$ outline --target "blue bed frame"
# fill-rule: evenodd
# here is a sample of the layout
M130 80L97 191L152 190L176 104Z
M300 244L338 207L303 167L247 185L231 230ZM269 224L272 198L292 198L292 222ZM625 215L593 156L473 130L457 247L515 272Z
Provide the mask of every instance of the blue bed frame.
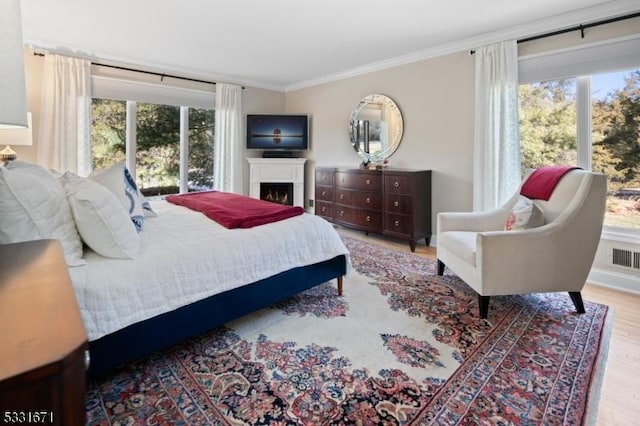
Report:
M329 260L307 266L292 269L254 283L221 293L124 328L89 343L90 359L90 367L87 373L90 379L106 373L121 365L170 346L190 337L194 336L235 319L290 297L302 291L331 280L337 278L341 292L342 276L346 274L347 264L345 255L341 255Z

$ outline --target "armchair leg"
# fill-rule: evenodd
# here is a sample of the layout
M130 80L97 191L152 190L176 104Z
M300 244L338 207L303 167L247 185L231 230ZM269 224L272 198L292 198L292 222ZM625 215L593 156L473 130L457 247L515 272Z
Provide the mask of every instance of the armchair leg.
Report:
M441 261L438 258L437 263L437 274L441 276L442 276L444 272L445 264Z
M478 295L479 305L479 310L480 318L482 319L486 319L488 315L488 310L489 306L490 296L486 296Z
M581 314L585 313L585 310L582 298L580 292L569 292L569 294L574 305L576 309L577 313Z

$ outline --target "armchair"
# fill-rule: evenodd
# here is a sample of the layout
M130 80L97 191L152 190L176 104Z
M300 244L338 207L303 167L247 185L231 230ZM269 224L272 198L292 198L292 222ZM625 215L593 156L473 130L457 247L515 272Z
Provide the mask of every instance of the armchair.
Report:
M601 234L606 201L606 176L579 169L574 169L565 174L557 184L548 201L534 200L544 214L544 225L532 228L519 230L504 230L505 220L520 197L520 190L503 206L492 211L467 213L457 212L439 213L437 217L437 244L438 274L443 275L445 265L479 294L479 313L481 318L487 318L490 296L568 291L578 313L585 313L580 291L584 285L593 262Z

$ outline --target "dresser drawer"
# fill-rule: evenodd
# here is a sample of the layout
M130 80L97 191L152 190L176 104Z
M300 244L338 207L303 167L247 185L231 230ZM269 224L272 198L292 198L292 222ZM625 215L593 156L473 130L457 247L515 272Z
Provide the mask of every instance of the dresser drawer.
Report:
M335 221L339 222L343 222L349 224L353 223L354 213L354 209L348 207L336 205L334 207L334 217Z
M352 206L361 208L370 209L380 210L382 206L382 196L380 193L360 191L354 191L352 195Z
M315 169L315 185L325 185L332 186L333 182L334 170L332 169Z
M413 180L411 176L395 175L385 175L384 186L384 190L386 194L398 194L411 195L413 187Z
M400 214L404 214L411 215L413 212L413 206L412 197L405 195L385 195L385 210L387 213Z
M362 210L358 210L353 213L353 223L365 229L370 229L379 232L382 227L382 215L380 211Z
M345 190L341 188L335 188L335 194L334 201L335 203L347 206L351 206L353 205L353 201L352 200L354 191L350 190Z
M330 187L322 186L317 186L315 190L315 193L316 201L325 201L332 202L333 200L333 188L329 186Z
M315 208L315 214L319 216L322 216L328 218L333 219L333 210L334 212L333 204L331 203L324 202L320 201L316 201Z
M384 221L384 230L391 233L404 235L408 236L412 235L413 222L413 218L410 216L391 214L386 214Z
M346 224L346 225L373 232L380 232L382 228L382 213L379 211L361 209L339 206L335 206L335 221Z
M380 173L357 173L335 172L335 185L344 188L379 191L381 190L382 177Z

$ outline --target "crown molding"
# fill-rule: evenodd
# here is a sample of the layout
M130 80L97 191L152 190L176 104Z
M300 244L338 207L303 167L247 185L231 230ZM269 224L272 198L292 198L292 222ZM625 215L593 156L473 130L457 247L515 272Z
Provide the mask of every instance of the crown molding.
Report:
M524 38L595 21L623 15L639 11L637 0L615 0L601 5L583 9L576 11L493 32L449 43L401 56L396 57L313 79L305 80L285 87L286 92L320 85L373 72L391 68L462 51L475 49L476 47L505 40Z

